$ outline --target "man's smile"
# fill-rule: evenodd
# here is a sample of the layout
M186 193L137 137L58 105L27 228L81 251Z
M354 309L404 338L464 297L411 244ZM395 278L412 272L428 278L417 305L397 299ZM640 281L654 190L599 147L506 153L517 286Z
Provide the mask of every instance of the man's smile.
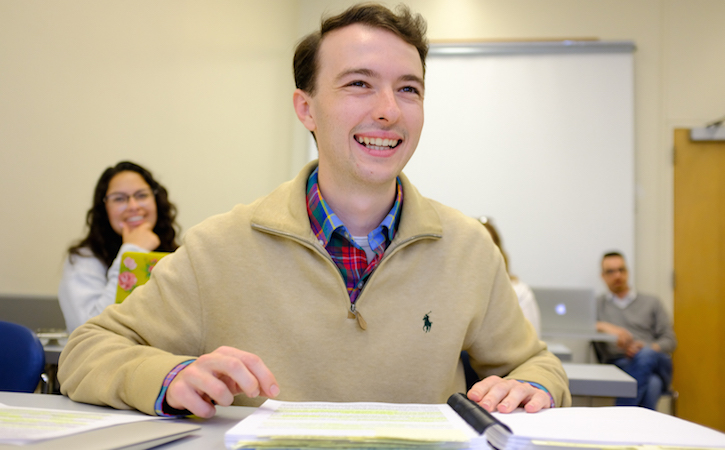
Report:
M358 143L363 145L373 150L385 150L395 148L402 143L402 139L375 138L375 137L360 136L356 135L355 139Z

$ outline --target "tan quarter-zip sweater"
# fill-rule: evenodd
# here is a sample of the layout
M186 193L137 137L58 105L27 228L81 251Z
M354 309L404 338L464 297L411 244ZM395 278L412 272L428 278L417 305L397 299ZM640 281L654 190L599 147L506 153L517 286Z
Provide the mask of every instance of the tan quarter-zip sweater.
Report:
M296 178L249 205L239 205L228 213L212 217L187 232L182 247L158 263L149 282L138 288L121 305L112 305L74 332L60 358L59 377L62 392L77 401L138 409L151 415L165 375L179 363L226 345L259 355L276 377L280 387L279 399L293 401L372 401L426 403L445 403L450 394L465 390L464 372L459 358L461 349L469 352L472 366L482 378L492 374L539 383L550 391L558 407L571 405L567 377L558 359L547 350L523 316L500 255L483 226L458 211L421 196L403 175L404 203L398 232L355 304L368 325L364 331L348 314L350 301L338 269L312 233L305 205L305 185L315 163L309 164ZM238 395L234 404L256 406L264 400Z

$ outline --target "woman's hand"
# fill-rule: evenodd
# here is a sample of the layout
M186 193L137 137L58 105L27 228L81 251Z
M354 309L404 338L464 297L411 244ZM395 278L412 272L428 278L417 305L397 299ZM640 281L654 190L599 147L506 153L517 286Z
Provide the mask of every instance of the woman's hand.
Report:
M153 231L152 224L145 222L134 228L130 228L124 223L121 224L122 230L122 240L124 244L129 243L150 251L156 250L160 244L160 239Z

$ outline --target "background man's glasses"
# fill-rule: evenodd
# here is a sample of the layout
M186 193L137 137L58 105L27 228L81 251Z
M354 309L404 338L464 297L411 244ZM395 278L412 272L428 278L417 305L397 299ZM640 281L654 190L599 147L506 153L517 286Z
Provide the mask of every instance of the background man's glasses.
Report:
M608 269L603 272L604 274L609 276L612 275L616 273L622 273L622 274L627 272L627 270L624 266L620 268Z
M124 193L114 193L104 197L104 202L115 210L120 210L125 209L128 205L131 197L133 197L137 204L141 206L147 206L157 191L152 191L148 189L144 189L136 192L130 196Z

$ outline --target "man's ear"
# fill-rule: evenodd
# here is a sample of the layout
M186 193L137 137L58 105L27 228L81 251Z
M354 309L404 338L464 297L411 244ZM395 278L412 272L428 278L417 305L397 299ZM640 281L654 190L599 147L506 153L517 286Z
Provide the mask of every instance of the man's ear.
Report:
M316 129L315 121L312 115L311 106L311 96L300 89L296 89L293 94L293 103L295 111L299 120L309 131L314 132Z

